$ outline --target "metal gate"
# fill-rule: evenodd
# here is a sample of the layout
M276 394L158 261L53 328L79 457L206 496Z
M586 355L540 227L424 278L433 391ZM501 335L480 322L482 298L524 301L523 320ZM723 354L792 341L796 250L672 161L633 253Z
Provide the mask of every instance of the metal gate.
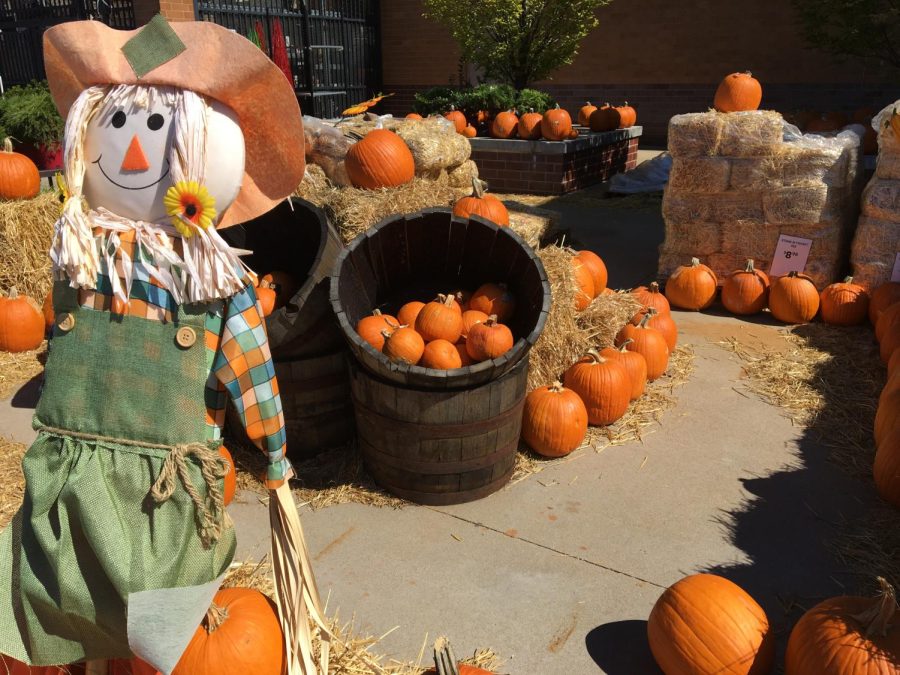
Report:
M380 87L379 2L374 0L197 0L199 19L209 20L232 29L257 42L276 63L283 61L305 113L325 118L338 116L342 110L373 95Z
M0 78L4 87L27 83L33 80L40 80L45 78L42 40L44 31L51 26L68 21L88 19L98 19L117 29L133 29L135 25L133 0L0 0Z

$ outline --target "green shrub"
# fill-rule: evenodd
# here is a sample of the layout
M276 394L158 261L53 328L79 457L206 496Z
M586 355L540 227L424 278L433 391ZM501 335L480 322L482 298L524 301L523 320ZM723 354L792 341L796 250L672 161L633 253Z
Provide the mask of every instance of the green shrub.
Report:
M553 97L546 93L538 90L525 88L519 91L516 99L515 106L520 114L527 112L531 109L539 113L543 113L548 109L553 107L556 102Z
M0 98L0 129L5 129L5 134L17 139L21 143L28 143L50 145L62 141L64 122L57 111L46 82L33 82L29 85L12 87Z
M451 107L460 108L460 91L449 87L434 87L423 92L417 93L414 100L413 108L416 113L426 117L433 114L443 114L449 111Z
M461 92L460 101L460 107L468 114L473 115L479 111L487 111L492 115L515 107L516 93L512 86L500 84L484 84Z

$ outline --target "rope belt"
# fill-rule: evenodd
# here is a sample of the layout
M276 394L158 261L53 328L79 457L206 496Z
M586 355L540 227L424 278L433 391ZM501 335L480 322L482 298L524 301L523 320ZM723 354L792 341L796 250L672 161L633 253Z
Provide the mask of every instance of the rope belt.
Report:
M150 490L150 495L157 504L164 503L173 495L177 487L176 476L195 506L195 517L198 534L204 547L208 548L219 539L224 528L225 517L224 496L219 487L219 481L225 477L231 469L228 463L217 451L211 450L205 443L197 442L174 445L155 444L80 432L46 426L37 426L38 431L60 436L86 440L168 451L163 466ZM191 480L186 460L190 456L198 462L202 477L207 490L206 499L202 498Z

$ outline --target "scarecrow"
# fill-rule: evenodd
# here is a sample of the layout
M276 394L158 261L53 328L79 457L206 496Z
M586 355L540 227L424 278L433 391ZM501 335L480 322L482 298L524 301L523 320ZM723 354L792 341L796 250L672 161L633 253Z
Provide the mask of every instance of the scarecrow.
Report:
M227 398L233 402L250 438L267 454L276 592L289 673L314 673L307 610L325 632L295 504L286 485L293 472L286 458L282 410L263 321L248 270L216 231L263 214L291 193L304 175L301 116L293 90L281 71L249 40L209 22L168 23L160 16L138 31L118 31L94 21L64 23L45 32L45 63L52 95L66 122L64 142L66 193L51 249L56 317L42 395L33 420L38 436L23 460L27 488L22 509L0 537L0 653L36 666L88 661L88 672L102 672L105 659L139 657L163 673L172 672L232 562L236 536L223 504L223 478L230 467L218 452Z

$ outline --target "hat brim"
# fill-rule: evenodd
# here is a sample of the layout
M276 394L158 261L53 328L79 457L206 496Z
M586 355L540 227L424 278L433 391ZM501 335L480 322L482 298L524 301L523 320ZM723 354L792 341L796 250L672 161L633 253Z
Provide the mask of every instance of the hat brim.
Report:
M121 49L139 30L123 31L113 29L98 21L79 21L59 24L44 32L44 57L50 91L63 118L83 90L98 85L132 84L173 86L193 91L225 104L236 113L246 144L245 176L238 196L216 225L220 229L261 216L294 191L304 177L305 161L301 112L293 88L281 70L255 45L244 37L221 26L208 22L177 22L170 25L186 47L185 51L141 78L137 78Z

